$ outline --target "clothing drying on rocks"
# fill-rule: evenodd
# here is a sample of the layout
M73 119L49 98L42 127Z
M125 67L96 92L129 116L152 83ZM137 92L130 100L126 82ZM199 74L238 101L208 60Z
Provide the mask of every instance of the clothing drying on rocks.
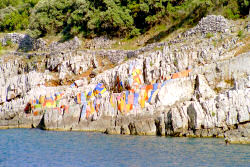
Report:
M75 99L75 103L81 105L81 113L80 115L81 119L89 118L91 115L96 114L100 115L101 109L102 104L101 99L107 95L110 97L108 106L109 105L114 109L124 114L128 113L132 111L135 111L140 108L145 108L147 102L151 104L155 102L155 99L161 88L173 79L188 77L191 70L186 70L172 74L169 78L162 83L155 83L147 85L142 84L140 77L142 74L140 70L135 67L135 65L131 65L129 71L130 75L129 76L131 87L129 90L124 91L123 82L121 82L118 75L116 79L117 86L117 90L122 93L116 93L108 92L103 83L98 83L92 91L91 89L88 93L86 92L81 92L76 94ZM35 111L49 109L49 108L58 109L58 111L62 111L68 114L70 105L68 104L60 104L64 94L60 92L58 92L52 95L49 94L45 95L40 95L40 97L30 101L25 109L26 112L30 110ZM71 88L77 87L73 83L70 87Z

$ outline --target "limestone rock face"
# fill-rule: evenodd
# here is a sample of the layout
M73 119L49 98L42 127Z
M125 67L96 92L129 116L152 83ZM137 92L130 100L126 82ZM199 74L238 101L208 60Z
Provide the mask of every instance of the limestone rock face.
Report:
M173 136L177 135L177 136L184 131L186 131L188 128L187 110L183 111L182 109L172 108L168 113L166 119L165 118L166 129L166 133L169 135L173 135Z
M205 115L201 106L198 102L195 102L191 104L190 105L187 110L188 110L188 114L190 119L190 125L189 123L190 128L197 129L201 129L201 126L204 126L205 116Z
M188 78L189 79L182 79L170 81L159 91L158 95L159 105L170 106L176 103L177 102L190 100L192 97L194 92L194 88L193 84L192 79Z
M216 95L214 91L210 88L204 76L199 74L198 76L197 74L196 83L196 91L198 98L200 98L207 99L215 96Z
M80 108L77 104L76 106L72 106L70 107L68 112L59 111L54 109L49 110L45 111L44 116L42 121L44 121L43 124L43 128L49 130L71 130L73 126L74 126L79 123L80 119Z
M239 137L247 140L250 120L250 52L237 55L237 49L243 45L235 34L230 34L231 22L220 16L214 16L210 15L201 20L197 26L169 42L151 44L137 50L86 50L82 51L78 50L81 44L80 40L76 38L65 42L55 42L41 49L46 53L32 53L10 52L0 57L0 128L7 128L22 127L26 128L37 127L49 130L92 131L104 132L108 134L180 136L201 137L219 137L228 136L228 141L234 140ZM31 112L31 105L42 97L48 100L56 96L57 105L43 107L34 105ZM93 97L92 92L100 82L108 90L102 94L95 92ZM11 34L8 38L19 44L25 36ZM33 49L45 45L42 41L30 39ZM79 95L84 96L88 94L87 100L89 109L84 113L86 105L84 100L79 102ZM105 46L109 46L109 40L97 39L97 44L100 40ZM157 85L157 91L147 92L147 88ZM206 33L215 33L212 38L203 38ZM135 99L135 93L140 93L138 104ZM111 62L117 65L113 68L107 67ZM134 83L134 77L139 80L139 84ZM91 44L89 47L98 47ZM217 46L214 42L220 42ZM226 37L229 32L230 38ZM3 44L5 39L0 40ZM56 95L60 97L58 101Z
M81 74L88 70L90 68L94 68L98 67L98 63L96 60L96 59L95 55L89 54L87 52L83 51L78 51L74 52L66 52L50 54L48 60L47 58L46 67L52 71L57 71L59 74L59 78L61 79L65 78L66 75L70 75L74 74L76 75Z
M16 98L18 96L24 96L25 93L31 90L31 89L39 84L44 84L44 79L43 74L35 72L31 72L27 74L18 75L11 77L4 79L6 78L1 78L0 81L0 103L6 102Z

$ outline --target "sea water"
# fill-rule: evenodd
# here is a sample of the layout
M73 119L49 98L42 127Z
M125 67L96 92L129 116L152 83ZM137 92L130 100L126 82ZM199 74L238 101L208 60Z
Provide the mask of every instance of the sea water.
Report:
M36 129L11 129L9 130L0 130L0 166L7 167L35 167L39 166L50 167L72 167L76 166L97 167L143 167L187 166L244 166L250 166L250 145L226 145L223 139L207 138L175 138L167 137L145 136L106 135L101 133L71 132L62 132L44 131Z

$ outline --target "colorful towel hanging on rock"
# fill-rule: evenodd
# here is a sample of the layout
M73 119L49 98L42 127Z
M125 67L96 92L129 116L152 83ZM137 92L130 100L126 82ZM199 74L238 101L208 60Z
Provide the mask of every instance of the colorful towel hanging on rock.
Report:
M87 103L84 103L82 107L81 116L81 118L85 118L86 117Z
M102 96L101 95L106 92L106 87L105 89L104 84L100 83L98 84L97 85L94 90L94 96L98 95Z
M188 77L190 72L193 70L184 70L184 71L172 74L172 79L175 79L184 77Z
M135 92L134 95L134 105L137 106L139 105L139 93Z
M132 104L133 106L134 100L134 94L130 94L129 96L128 94L128 104Z

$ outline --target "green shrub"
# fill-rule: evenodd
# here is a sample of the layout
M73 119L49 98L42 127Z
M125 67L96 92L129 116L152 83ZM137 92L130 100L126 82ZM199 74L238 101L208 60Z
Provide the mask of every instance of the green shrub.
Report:
M212 112L212 116L215 117L216 113L214 112Z
M239 38L243 38L244 36L244 32L241 30L240 30L237 35Z
M213 46L216 47L217 45L217 41L213 41Z
M153 66L153 62L151 60L150 64L151 68Z
M6 42L6 46L7 46L11 47L13 44L11 40L7 40Z
M139 29L135 28L130 32L130 38L132 38L140 35L141 34Z
M27 30L29 27L30 33L33 37L45 36L47 34L51 34L55 35L59 33L63 34L65 39L66 39L79 34L85 37L92 37L104 35L123 37L128 37L132 38L144 33L157 24L161 23L166 23L166 25L175 25L168 32L159 34L168 34L183 26L194 26L203 17L209 13L214 13L221 14L231 19L247 16L249 11L249 0L163 0L80 0L0 0L0 31L6 31Z
M228 8L227 10L226 8L226 17L230 19L236 19L240 17L238 13L240 12L238 11L235 12L235 13L231 10L233 9Z
M0 31L7 31L24 30L28 28L29 23L29 19L31 8L40 0L1 0L0 5Z
M215 35L209 32L206 34L206 38L210 38L214 36Z

